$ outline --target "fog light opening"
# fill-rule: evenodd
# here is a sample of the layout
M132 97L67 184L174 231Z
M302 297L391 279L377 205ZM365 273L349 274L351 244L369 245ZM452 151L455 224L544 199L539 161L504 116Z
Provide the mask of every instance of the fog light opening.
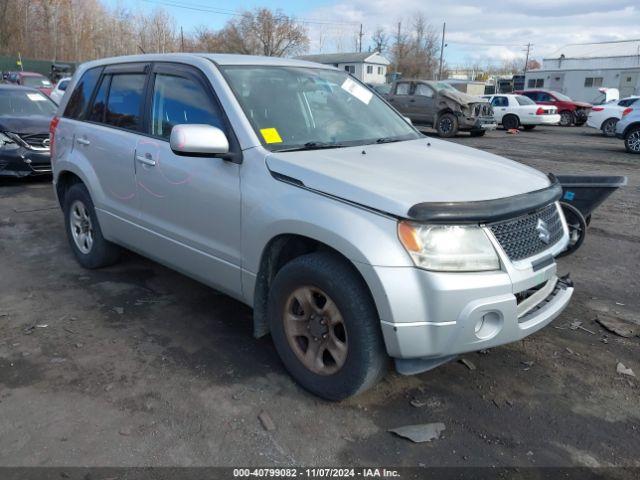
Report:
M476 337L480 339L487 339L493 337L501 330L503 321L502 316L499 312L493 311L486 313L479 319L474 328Z

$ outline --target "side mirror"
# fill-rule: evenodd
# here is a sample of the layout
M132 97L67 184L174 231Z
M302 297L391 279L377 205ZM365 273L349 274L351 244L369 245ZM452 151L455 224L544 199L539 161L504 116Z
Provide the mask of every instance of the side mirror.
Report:
M170 138L170 147L176 154L189 155L204 155L219 156L229 153L229 143L227 138L223 131L216 127L210 125L200 124L183 124L172 127Z

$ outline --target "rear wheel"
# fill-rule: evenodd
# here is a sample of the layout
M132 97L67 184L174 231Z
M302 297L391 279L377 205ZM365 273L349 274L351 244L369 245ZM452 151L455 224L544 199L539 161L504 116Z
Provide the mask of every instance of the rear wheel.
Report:
M76 183L69 188L64 197L64 207L65 223L69 244L77 260L84 268L93 269L110 265L117 261L120 251L119 247L104 239L95 211L93 203L89 193L84 184Z
M602 133L607 137L614 137L615 135L616 123L617 125L618 119L616 118L611 118L604 121L601 127Z
M436 129L440 137L449 138L455 136L458 131L458 122L457 118L454 114L450 113L443 113L438 119L436 125Z
M509 114L511 115L505 115L502 120L502 124L505 129L507 130L516 129L519 127L520 123L519 119L517 116L513 115Z
M353 267L336 255L322 252L300 256L285 265L277 274L270 290L268 312L272 337L279 355L288 371L301 386L313 393L328 400L341 400L365 390L377 382L386 371L388 360L382 339L379 319L371 296L365 284Z
M566 127L573 125L575 121L575 117L572 111L562 111L560 114L561 118L560 121L560 125Z
M624 141L627 152L636 154L640 154L640 125L629 130L626 135Z
M523 126L524 130L532 130L537 126L535 125L525 125Z

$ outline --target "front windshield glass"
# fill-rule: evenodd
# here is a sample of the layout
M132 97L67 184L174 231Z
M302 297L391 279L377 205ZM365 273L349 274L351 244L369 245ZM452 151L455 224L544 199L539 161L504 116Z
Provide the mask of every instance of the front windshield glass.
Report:
M22 84L25 86L38 88L39 87L50 87L52 82L43 77L30 76L26 76L22 78Z
M556 99L564 101L571 101L573 100L569 97L565 95L555 91L550 92L556 97Z
M517 94L516 99L519 105L536 105L536 103L534 101L527 97L522 95L518 95Z
M57 107L49 98L37 91L26 91L14 89L8 90L0 90L0 115L20 116L41 115L52 116L55 114Z
M309 149L360 145L420 138L420 134L376 95L345 72L325 69L297 67L243 66L225 66L223 71L242 108L265 147L273 151L302 148Z
M448 83L444 82L436 82L435 85L437 90L441 90L443 89L450 90L458 92L458 90L452 85Z

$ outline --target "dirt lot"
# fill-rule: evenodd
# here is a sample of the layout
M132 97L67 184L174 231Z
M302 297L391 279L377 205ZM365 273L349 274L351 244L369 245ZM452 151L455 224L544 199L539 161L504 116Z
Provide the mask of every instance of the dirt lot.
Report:
M234 300L132 253L116 266L98 271L83 271L72 258L49 180L1 182L0 190L0 466L97 465L327 465L602 466L617 465L640 466L640 338L622 338L606 331L593 321L600 310L639 321L640 301L640 158L625 153L621 141L603 138L585 128L547 128L511 135L499 130L479 139L461 136L454 141L500 154L548 172L620 174L629 176L629 186L615 194L593 217L589 237L578 255L558 261L560 272L571 272L577 291L568 310L550 326L522 342L464 356L476 366L474 371L457 361L416 377L402 377L394 373L372 391L344 403L325 403L297 387L283 369L269 339L254 340L251 335L250 310ZM443 421L447 427L441 439L425 444L413 444L386 431L399 425ZM274 432L265 432L256 416L264 409L278 426ZM618 361L634 370L638 379L615 373ZM568 328L577 319L586 330ZM425 404L421 408L410 405L414 397Z

